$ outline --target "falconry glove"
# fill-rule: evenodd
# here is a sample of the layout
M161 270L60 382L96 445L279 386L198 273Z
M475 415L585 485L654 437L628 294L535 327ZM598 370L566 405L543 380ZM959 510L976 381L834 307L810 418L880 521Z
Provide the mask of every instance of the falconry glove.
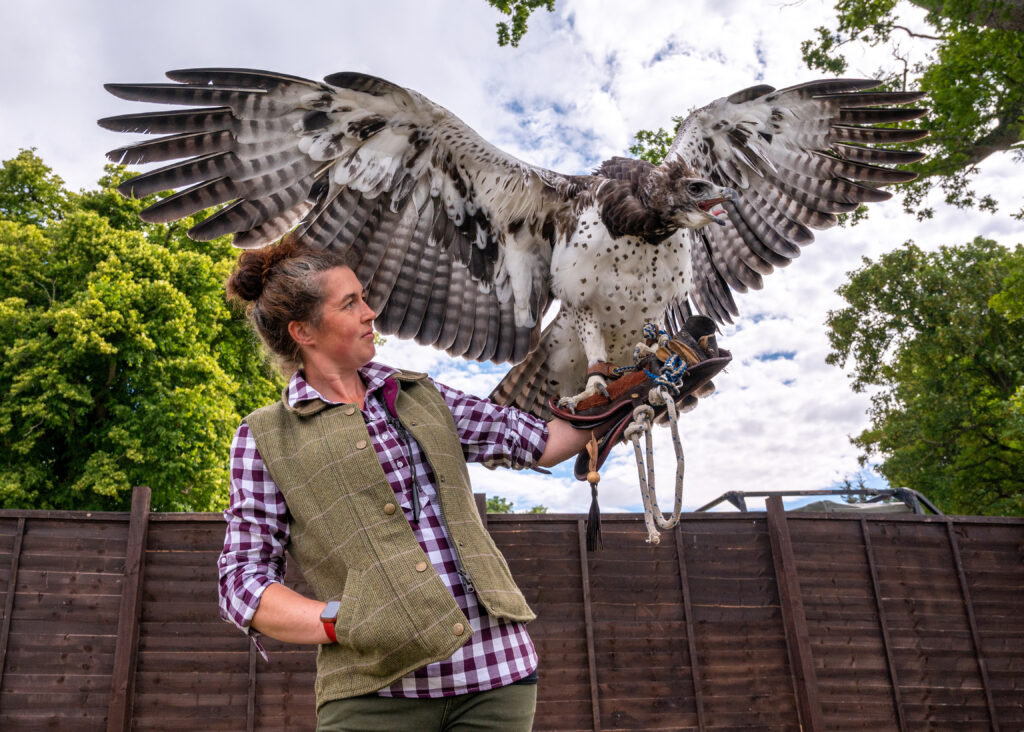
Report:
M600 364L598 373L606 374L608 397L599 394L582 401L574 411L560 408L554 399L549 403L553 414L578 429L600 432L594 457L584 448L577 457L574 472L577 480L586 481L590 473L600 469L614 445L626 439L625 431L633 420L633 412L636 407L647 404L653 408L655 421L662 422L667 418L667 407L660 395L651 393L659 388L673 399L680 413L695 409L699 398L710 396L714 391L712 378L726 367L732 358L731 353L717 345L714 320L700 315L687 318L683 327L670 338L648 338L647 349L638 347L637 362L634 366L616 368Z

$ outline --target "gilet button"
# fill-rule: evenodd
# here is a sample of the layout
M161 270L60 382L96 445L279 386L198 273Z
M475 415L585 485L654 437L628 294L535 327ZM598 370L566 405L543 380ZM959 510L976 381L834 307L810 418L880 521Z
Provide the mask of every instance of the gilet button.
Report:
M353 406L349 406L345 408L344 413L349 416L353 415L355 412L355 407Z
M365 440L360 440L356 442L356 448L360 450L364 449L367 445L367 441Z
M453 634L457 636L461 636L465 630L465 626L460 622L458 622L453 625Z
M396 509L396 505L389 502L384 505L384 511L387 515L391 515L395 513Z
M415 566L416 571L421 573L427 570L427 563L424 561L419 561Z

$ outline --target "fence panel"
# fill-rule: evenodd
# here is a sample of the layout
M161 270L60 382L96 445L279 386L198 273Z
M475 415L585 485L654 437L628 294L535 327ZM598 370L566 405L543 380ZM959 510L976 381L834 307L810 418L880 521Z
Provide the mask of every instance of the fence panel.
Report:
M939 518L778 513L770 522L765 514L687 514L676 533L664 533L660 545L648 545L641 516L605 516L603 551L587 555L583 546L584 520L576 515L490 515L488 527L539 617L529 628L541 658L537 730L800 730L1018 729L1024 718L1024 519ZM218 618L216 561L224 535L219 515L142 513L132 522L130 514L1 511L0 530L0 729L308 729L314 725L315 649L264 640L271 661L262 661L246 637ZM142 537L144 548L134 574L130 547ZM309 591L293 566L286 581L298 591ZM137 613L130 595L134 576L142 581ZM137 646L117 635L137 627Z

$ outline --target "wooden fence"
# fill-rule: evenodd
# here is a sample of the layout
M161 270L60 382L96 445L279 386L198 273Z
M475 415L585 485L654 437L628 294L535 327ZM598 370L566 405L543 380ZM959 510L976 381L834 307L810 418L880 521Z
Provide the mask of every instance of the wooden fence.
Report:
M691 514L657 546L645 544L641 516L606 515L604 551L585 554L583 518L572 515L490 515L488 526L540 618L529 626L541 658L537 730L1018 730L1024 728L1024 520L906 516L861 517L838 514L785 514L778 499L769 499L767 514ZM0 729L268 729L312 729L314 650L269 642L270 663L259 658L243 635L217 618L215 561L224 535L219 515L150 513L145 489L137 491L132 514L0 511Z

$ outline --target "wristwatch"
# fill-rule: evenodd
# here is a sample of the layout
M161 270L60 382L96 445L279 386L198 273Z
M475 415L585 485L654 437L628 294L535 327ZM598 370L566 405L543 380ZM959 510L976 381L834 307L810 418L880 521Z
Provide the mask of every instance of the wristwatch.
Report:
M326 633L332 643L337 643L337 637L335 628L340 607L340 600L329 601L319 617Z

